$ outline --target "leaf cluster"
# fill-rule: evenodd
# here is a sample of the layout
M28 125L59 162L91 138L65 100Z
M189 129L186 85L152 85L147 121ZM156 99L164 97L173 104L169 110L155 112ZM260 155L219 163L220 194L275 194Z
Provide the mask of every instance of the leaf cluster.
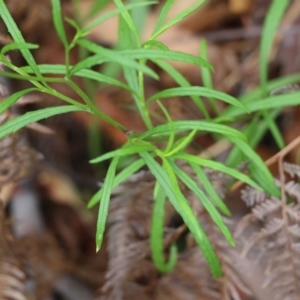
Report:
M300 76L296 75L273 81L267 81L267 60L275 30L286 7L288 1L274 1L265 22L261 51L261 87L238 99L214 89L212 85L211 74L213 68L207 59L207 47L205 41L201 45L201 57L170 50L157 39L162 33L197 9L205 1L200 1L166 22L166 18L174 0L165 1L162 7L151 36L147 42L141 42L140 33L132 12L155 3L150 1L125 4L120 0L114 0L116 9L98 17L86 26L82 26L81 22L62 17L60 0L51 0L54 25L58 36L65 49L65 65L37 64L31 51L39 46L26 43L18 27L11 16L4 1L0 0L0 15L7 27L14 42L1 48L0 60L9 71L1 71L0 75L29 81L33 87L11 95L0 103L0 112L4 111L21 97L33 91L37 91L55 96L69 105L44 108L15 118L0 126L0 139L29 124L55 115L77 111L84 111L102 119L124 131L128 130L99 110L84 89L75 83L74 77L81 77L102 84L114 85L130 91L137 109L147 128L142 134L128 133L128 141L119 149L105 154L92 160L91 163L97 163L108 159L112 159L103 185L90 201L89 208L100 202L96 236L97 250L101 247L103 239L111 195L114 189L137 171L146 166L154 176L156 180L153 196L155 200L152 219L151 240L154 261L158 269L165 272L171 270L174 265L174 254L169 262L165 262L162 256L162 239L164 208L167 198L182 218L197 242L210 266L214 276L220 276L221 272L220 264L211 243L181 189L179 182L183 182L199 199L220 231L233 247L234 241L229 230L222 220L221 214L230 215L229 211L218 194L214 190L203 169L205 167L227 174L252 186L257 189L263 189L273 195L278 195L278 190L274 185L272 176L263 162L253 149L267 129L271 130L279 145L283 145L279 132L274 120L283 106L300 104L298 92L285 96L284 101L281 96L268 96L267 93L285 84L299 80ZM229 140L234 146L227 160L227 165L211 160L188 154L186 149L196 136L205 132L213 133L217 139L224 138ZM174 121L165 108L162 99L176 96L186 96L191 98L205 118L199 121ZM117 49L107 49L88 40L85 36L95 27L114 15L119 16L119 36ZM148 76L158 80L159 76L146 64L151 61L167 72L177 82L178 87L161 91L146 99L144 91L144 78ZM203 77L204 87L192 86L169 62L178 61L198 65ZM121 69L125 79L125 83L110 76L94 71L91 67L100 66L107 63L117 64ZM157 101L166 119L166 123L153 127L149 105L152 101ZM52 82L65 83L79 95L83 102L78 102L50 87ZM28 65L24 67L18 67L11 63L6 56L8 52L16 49L20 51ZM70 51L75 48L79 48L91 53L72 66L69 61ZM179 162L187 164L196 172L199 181L203 182L203 189L178 166ZM253 116L252 121L241 131L233 128L232 124L239 118L244 119L250 112ZM249 170L252 178L234 169L244 158L251 159ZM135 161L117 174L118 167L121 157L138 157ZM201 97L207 97L217 116L212 119ZM76 32L70 41L66 33L64 21L73 26ZM228 104L228 108L221 114L218 110L217 100ZM101 6L96 0L93 10L101 10ZM92 9L87 16L95 14ZM261 123L261 129L256 131Z

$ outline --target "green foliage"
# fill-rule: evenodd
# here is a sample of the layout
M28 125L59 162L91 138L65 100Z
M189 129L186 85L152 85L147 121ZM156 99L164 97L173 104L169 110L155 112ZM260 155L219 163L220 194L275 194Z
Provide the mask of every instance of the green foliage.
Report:
M153 260L157 267L160 271L166 273L172 271L176 265L177 255L177 250L176 245L172 244L170 249L169 260L166 264L164 261L164 249L163 240L164 218L164 212L165 208L166 196L161 186L157 182L154 191L154 201L155 199L154 206L152 216L152 223L150 235L151 235L151 244L152 256Z
M284 101L279 101L282 99L275 97L266 97L270 91L269 89L271 82L268 82L268 74L269 56L271 49L273 40L279 23L290 1L288 0L273 0L269 10L266 16L263 28L260 49L260 62L259 66L260 74L260 87L258 91L260 95L256 95L252 92L242 97L248 102L241 101L249 108L251 112L256 112L255 115L260 117L256 121L256 132L253 134L245 128L244 133L246 133L250 143L254 148L260 139L257 139L256 136L263 136L267 129L270 130L280 150L284 147L284 142L280 132L274 120L278 114L273 114L270 110L278 107L282 108L283 106L300 104L297 100L288 102ZM260 118L263 118L264 122L262 122L268 126L259 126ZM240 157L243 159L244 157L239 155L239 151L234 149L236 157ZM234 114L229 114L231 117L241 115L238 113ZM239 160L235 160L235 165L241 161ZM291 83L293 82L287 79L286 83ZM262 100L261 97L266 99Z
M64 20L75 28L76 32L73 38L69 41L66 33L59 0L51 0L54 26L58 36L65 49L65 65L37 65L30 51L38 46L26 42L8 10L4 0L0 0L0 15L15 42L2 48L0 60L10 71L1 71L0 75L29 81L33 87L12 95L0 103L0 113L4 112L22 96L34 91L50 94L68 103L69 105L46 108L24 114L11 120L0 126L0 139L31 123L56 115L74 111L84 111L103 119L119 129L127 131L124 127L99 110L89 95L76 84L72 78L76 76L96 82L114 85L130 92L140 115L147 129L142 134L130 133L126 144L119 149L94 158L90 163L98 163L105 160L112 159L102 186L89 202L88 208L100 203L96 238L98 251L102 244L112 191L134 173L146 165L155 178L154 201L151 232L151 246L154 263L161 272L170 272L176 264L176 245L171 245L168 263L164 260L163 245L164 207L167 200L171 203L193 235L211 269L213 276L217 277L221 275L221 266L213 247L178 183L180 181L197 196L213 221L230 245L234 246L234 241L229 230L222 220L222 214L231 215L228 209L209 181L202 167L207 167L229 175L258 189L262 189L276 196L278 191L274 184L272 176L260 157L253 150L267 129L271 130L279 146L283 146L282 138L274 121L281 108L288 105L299 105L300 101L299 93L280 96L267 96L271 89L300 80L299 74L268 82L268 57L275 31L289 1L285 0L274 0L265 22L260 52L260 70L261 86L238 99L214 89L211 80L213 68L207 59L207 42L201 42L201 57L171 50L157 39L162 33L197 9L205 1L199 1L167 22L165 20L175 0L167 0L162 7L152 34L148 41L142 43L140 37L140 28L143 20L132 13L133 9L142 8L143 16L147 15L147 6L156 2L148 1L125 4L120 0L114 0L116 9L96 18L88 25L83 27L80 20ZM231 141L234 146L227 160L227 165L185 153L185 149L193 140L195 136L202 133L212 133L219 138L225 138ZM192 121L188 120L173 121L163 104L163 99L176 96L189 96L204 116L204 120ZM84 38L93 28L115 15L119 15L119 41L116 49L107 49ZM180 87L163 90L147 99L144 92L144 75L159 80L158 75L147 65L147 61L152 61L170 75ZM168 62L177 61L196 65L200 68L205 87L193 86ZM104 63L118 64L127 82L124 83L110 76L91 70L90 67L103 65ZM166 123L154 127L150 118L149 103L157 101L167 119ZM80 96L84 104L62 94L49 86L48 82L65 83ZM20 51L28 65L20 68L14 65L5 57L6 53L16 49ZM80 48L84 53L91 52L90 56L83 57L75 66L69 64L69 53L75 46ZM241 130L234 129L231 125L237 118L246 118L251 113L251 121ZM136 157L135 161L117 174L116 170L121 157ZM236 166L246 159L250 160L249 170L252 177L236 170ZM195 172L197 180L193 179L178 166L178 161L185 162ZM108 1L95 1L93 8L83 19L93 16L95 12L100 11ZM212 119L200 97L208 97L217 117ZM228 103L228 107L221 115L217 108L217 100ZM168 141L164 147L160 141ZM202 183L203 188L198 185L198 180ZM73 0L75 7L79 2Z

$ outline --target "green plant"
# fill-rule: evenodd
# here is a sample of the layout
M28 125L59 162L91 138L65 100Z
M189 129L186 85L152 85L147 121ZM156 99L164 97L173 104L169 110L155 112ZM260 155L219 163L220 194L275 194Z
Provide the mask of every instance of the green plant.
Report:
M274 120L283 106L300 104L299 93L282 96L268 96L268 92L285 84L300 80L300 74L272 81L267 80L268 55L276 28L289 1L275 0L266 19L261 48L261 86L256 90L238 99L214 89L211 82L211 73L213 69L206 56L206 43L202 44L200 57L170 50L156 39L166 30L197 9L205 1L200 1L166 23L165 18L173 4L172 0L166 1L161 10L151 37L146 43L141 43L139 31L131 13L134 8L146 6L155 3L150 1L141 2L124 5L122 0L113 0L116 6L115 10L97 18L85 28L74 20L66 19L76 30L75 36L69 42L65 32L59 0L52 0L53 20L57 34L65 48L65 65L37 65L30 51L39 46L26 43L3 0L0 0L0 14L15 42L3 47L0 54L0 61L11 71L1 71L0 75L29 81L33 87L14 94L0 103L0 113L4 112L22 96L34 91L38 91L58 97L70 105L45 108L27 113L7 122L0 127L0 139L29 124L55 115L77 111L84 111L104 120L124 131L128 130L100 111L95 105L91 96L73 81L75 76L120 87L130 91L138 111L147 129L143 134L129 133L127 142L119 149L105 154L92 160L91 163L98 163L105 160L112 159L102 187L92 198L87 206L91 207L100 202L96 236L97 250L101 248L112 190L134 173L146 165L157 180L153 193L155 201L152 220L151 241L153 260L159 270L166 272L174 267L176 260L176 245L171 246L169 261L165 263L163 253L163 224L165 199L168 199L190 230L209 264L213 275L217 277L221 275L221 266L212 246L182 191L178 182L183 182L193 193L197 195L214 222L230 244L234 247L234 241L229 230L222 220L221 214L230 215L229 210L214 189L203 171L204 166L227 174L252 186L257 189L263 189L272 195L278 195L279 191L274 184L272 176L262 160L253 149L268 128L271 130L279 146L284 146ZM234 146L227 160L227 165L211 160L188 154L185 150L197 134L202 132L213 133L219 139L224 138L229 140ZM202 121L173 121L163 104L163 99L174 96L189 96L205 117ZM91 29L113 15L119 15L119 41L117 49L111 50L98 45L85 38ZM159 76L146 64L149 60L161 67L178 83L178 87L160 91L146 100L144 90L144 77L149 76L157 80ZM201 70L205 87L192 86L168 61L178 61L197 65ZM107 62L117 64L121 67L126 83L109 76L94 71L90 68ZM157 101L168 122L153 127L148 104L153 101ZM81 97L83 103L78 102L57 91L51 87L51 82L65 83ZM176 165L179 160L190 165L204 186L204 191L183 171ZM13 50L19 50L29 66L17 67L7 59L6 54ZM90 52L91 56L84 56L76 65L69 65L69 53L76 45L85 53ZM241 131L235 129L231 126L237 117L242 117L253 112L252 121ZM116 175L116 171L120 157L140 156ZM249 168L252 178L236 170L236 166L246 158L251 160ZM207 97L215 111L216 119L210 116L200 97ZM216 105L217 100L228 103L228 108L220 114ZM261 129L257 132L258 123L262 123ZM95 1L95 9L101 9L101 5L97 6ZM165 146L161 146L161 141L165 141ZM55 78L46 75L55 74Z

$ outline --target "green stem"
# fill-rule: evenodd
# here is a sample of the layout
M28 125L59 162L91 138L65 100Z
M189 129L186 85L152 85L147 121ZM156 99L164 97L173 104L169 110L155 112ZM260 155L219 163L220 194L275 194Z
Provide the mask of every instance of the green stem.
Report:
M120 130L124 131L128 131L125 127L108 116L100 111L99 110L92 101L83 90L70 79L66 78L66 83L80 96L90 109L90 112L104 120Z
M65 59L66 73L66 77L69 78L70 68L70 52L69 54L70 49L68 46L65 50Z
M39 82L37 81L45 82L64 83L65 83L65 79L61 77L62 78L44 77L42 78L34 76L30 76L26 73L28 75L23 75L10 72L2 71L0 71L0 76L16 79L23 80L32 81Z
M72 99L68 97L63 94L60 93L53 89L49 88L40 89L41 92L49 94L58 98L66 102L82 109L85 109L86 111L87 106Z
M11 69L22 76L28 76L28 74L27 73L23 71L19 68L15 66L11 63L3 56L1 56L1 60L3 64L7 67ZM35 80L29 80L33 85L40 89L44 89L45 87L37 81ZM43 78L38 79L41 80L43 80Z
M148 130L149 129L153 128L153 125L150 116L148 107L145 100L144 89L144 76L143 72L139 72L138 75L139 84L139 88L140 94L139 99L141 110L141 115L144 122ZM140 64L145 63L145 60L140 60Z

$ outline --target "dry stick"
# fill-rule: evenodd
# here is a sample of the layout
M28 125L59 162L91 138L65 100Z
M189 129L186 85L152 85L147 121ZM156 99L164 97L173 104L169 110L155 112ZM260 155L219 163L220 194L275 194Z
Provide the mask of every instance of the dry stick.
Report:
M278 153L267 160L266 159L265 164L269 166L270 165L277 161L280 157L283 157L294 148L298 145L300 144L300 136L299 136L295 139L283 149L280 151Z
M208 159L211 158L215 157L219 155L230 148L232 145L232 143L224 139L215 143L199 154L200 157ZM281 162L281 164L283 164L283 157L295 147L300 144L300 136L299 136L289 144L283 149L273 156L264 162L268 167L277 161ZM182 224L173 234L170 243L177 241L178 239L181 235L186 229L187 228L185 224ZM239 188L245 182L239 181L234 184L230 190L231 192ZM280 170L283 170L283 165L280 165ZM281 173L280 179L281 178L283 178Z
M283 149L273 156L267 160L265 162L266 165L269 166L278 161L282 163L283 159L284 156L286 155L294 148L298 145L300 144L300 136L299 136L289 144ZM231 192L236 190L244 183L241 181L239 181L235 183L230 190ZM279 168L281 171L281 168L279 164Z
M199 156L207 159L215 157L219 155L230 148L232 144L232 143L226 140L220 140L200 153ZM273 156L264 162L268 166L269 166L285 156L294 148L298 145L300 144L300 136L299 136L295 139L283 149ZM239 181L234 184L230 190L231 191L233 191L239 188L243 183L242 181Z

